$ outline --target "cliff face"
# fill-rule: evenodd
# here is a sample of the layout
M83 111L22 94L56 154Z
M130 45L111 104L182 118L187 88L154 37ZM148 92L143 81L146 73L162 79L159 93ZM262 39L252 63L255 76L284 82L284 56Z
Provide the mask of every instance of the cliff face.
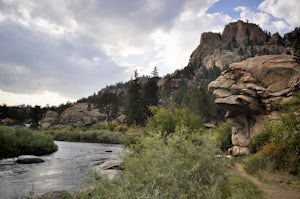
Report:
M239 21L231 23L225 26L222 34L209 32L201 34L200 44L191 55L189 62L188 67L192 67L201 72L201 70L210 69L215 66L221 70L223 69L232 63L244 60L244 59L258 55L277 54L287 54L292 52L293 41L297 38L298 34L294 32L286 35L284 39L277 33L276 33L271 37L270 33L263 31L258 25L244 22L239 20Z
M296 91L300 89L300 65L296 62L296 57L288 55L269 55L267 56L258 56L254 58L251 58L239 63L234 63L230 65L228 70L224 71L216 80L210 83L208 87L213 93L215 97L215 102L227 110L226 117L227 120L232 127L232 142L234 147L229 150L232 155L248 154L247 146L251 138L257 134L262 130L263 123L270 120L278 118L278 109L280 104L289 100Z

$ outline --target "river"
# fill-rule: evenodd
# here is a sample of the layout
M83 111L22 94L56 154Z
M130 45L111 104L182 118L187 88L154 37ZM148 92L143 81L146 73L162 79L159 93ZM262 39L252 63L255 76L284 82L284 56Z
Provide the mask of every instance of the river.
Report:
M45 161L44 163L36 164L16 164L14 159L8 159L0 160L0 198L14 198L26 196L30 191L38 195L49 191L58 190L65 190L71 192L78 190L82 187L88 178L92 167L110 159L117 159L123 150L121 145L90 143L80 143L56 141L55 142L58 146L58 151L50 155L42 156Z

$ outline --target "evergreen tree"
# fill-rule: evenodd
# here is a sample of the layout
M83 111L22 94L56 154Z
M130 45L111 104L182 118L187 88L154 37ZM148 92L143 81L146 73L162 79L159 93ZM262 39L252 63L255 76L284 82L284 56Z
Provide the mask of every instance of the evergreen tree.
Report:
M149 116L151 116L151 112L149 109L150 106L157 106L159 101L158 100L158 92L157 79L158 78L154 77L152 78L151 78L143 85L142 90L142 100L143 118L143 123L146 121Z
M139 125L142 124L143 120L142 104L141 91L141 85L138 79L138 75L136 70L135 72L135 79L130 82L127 95L127 102L126 107L127 123L128 125L137 124Z
M105 114L106 118L105 118L108 125L110 123L111 119L116 117L119 111L119 104L118 97L115 93L109 92L104 92L99 98L98 102L97 103L99 110Z
M156 66L155 66L151 74L152 74L154 78L157 78L158 76L158 70Z
M31 109L31 113L30 111L31 119L31 127L33 128L37 128L39 125L39 121L41 120L42 116L42 111L40 106L36 106L32 108Z

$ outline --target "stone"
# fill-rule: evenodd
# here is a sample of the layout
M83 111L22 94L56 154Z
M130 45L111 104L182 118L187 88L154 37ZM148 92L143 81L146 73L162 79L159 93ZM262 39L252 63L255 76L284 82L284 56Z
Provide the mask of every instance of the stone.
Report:
M232 129L232 144L234 145L230 152L235 155L244 154L248 153L246 149L249 143L250 139L261 132L263 128L263 123L272 120L279 119L277 112L281 104L290 100L300 84L300 67L296 57L289 55L266 55L250 58L238 63L231 64L228 71L224 72L215 80L208 85L209 90L213 92L214 96L216 97L215 102L227 110L226 118Z
M228 150L229 155L236 156L244 155L248 155L249 153L249 149L246 147L235 146L231 148Z
M17 163L22 164L28 164L39 163L46 162L43 159L37 156L29 155L21 155L23 156L19 156L16 161Z
M44 115L42 119L41 119L39 123L40 123L40 127L43 129L50 127L50 126L55 124L57 122L58 116L57 112L49 110L44 114Z
M100 116L99 110L94 108L93 105L89 105L88 103L74 103L73 105L68 108L61 114L60 119L60 123L61 127L82 127L89 126L95 124Z
M114 180L122 178L121 177L123 172L121 171L123 170L121 166L122 162L123 161L117 160L110 160L105 162L100 165L96 166L94 169L95 172L101 176L105 176L106 177L110 180Z

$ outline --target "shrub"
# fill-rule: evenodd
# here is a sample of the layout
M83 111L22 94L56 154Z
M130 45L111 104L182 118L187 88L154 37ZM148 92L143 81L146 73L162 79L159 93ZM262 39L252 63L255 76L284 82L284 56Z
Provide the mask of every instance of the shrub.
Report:
M5 158L14 157L22 155L43 155L51 153L56 151L57 147L54 143L51 136L42 133L37 131L32 131L28 129L15 129L13 128L0 126L0 159Z
M262 150L263 146L269 142L270 138L271 135L269 131L264 131L266 132L262 132L262 133L257 135L251 139L248 146L249 150L251 153L255 153L261 150Z
M263 194L262 193L257 187L247 180L244 179L240 177L234 176L228 176L223 182L220 187L221 191L221 198L240 199L240 198L249 199L258 199L263 198Z
M182 109L178 109L173 106L171 106L167 108L157 107L151 107L150 109L153 115L150 119L149 117L146 127L146 130L149 131L155 132L159 132L165 135L166 136L171 134L175 132L176 128L180 128L184 126L188 128L189 132L193 132L198 130L202 128L203 126L202 121L201 123L201 118L192 113L187 109L183 108Z
M213 135L214 133L215 140L217 143L218 149L219 147L222 151L226 151L232 146L231 135L231 126L227 123L221 123L216 127L213 129L212 130Z
M156 132L148 132L148 136L145 136L129 149L129 152L125 154L123 176L120 180L108 181L105 177L93 178L92 182L95 189L92 193L81 192L76 194L75 198L146 198L200 198L204 199L217 198L224 198L221 196L229 196L226 198L238 198L236 192L238 189L241 198L260 198L260 194L254 186L238 178L232 177L226 177L225 173L228 168L228 160L216 157L213 153L215 146L209 140L209 134L202 132L190 132L186 134L187 127L177 128L173 134L166 136Z
M269 169L273 169L274 167L272 162L269 158L265 156L260 152L257 153L249 156L244 159L245 167L245 169L248 173L258 175L256 176L260 176L261 171Z
M273 165L268 167L276 170L282 170L287 171L291 174L297 175L300 170L300 119L299 115L300 101L300 92L290 101L280 106L281 114L281 120L267 124L263 132L252 139L249 144L249 148L251 152L256 152L260 151L258 156L254 156L254 162L256 162L263 158L268 161L268 165ZM256 157L260 157L259 159L255 159Z

